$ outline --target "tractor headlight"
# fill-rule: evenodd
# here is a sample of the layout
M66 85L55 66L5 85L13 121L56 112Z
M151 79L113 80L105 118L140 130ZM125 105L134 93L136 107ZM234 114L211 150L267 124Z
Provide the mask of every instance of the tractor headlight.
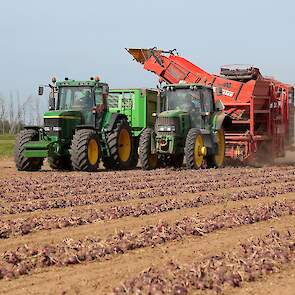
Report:
M159 131L174 132L176 129L177 128L173 125L170 126L168 125L164 126L159 126L159 130L158 128Z
M46 126L45 128L44 126L44 130L47 132L51 131L50 130L50 127Z
M61 131L63 129L60 127L53 127L53 131Z

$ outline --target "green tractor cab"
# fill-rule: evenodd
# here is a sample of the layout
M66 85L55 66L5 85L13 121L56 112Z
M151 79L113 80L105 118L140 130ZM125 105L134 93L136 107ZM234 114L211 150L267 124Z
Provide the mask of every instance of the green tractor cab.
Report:
M161 111L157 116L155 128L146 128L140 139L139 152L142 168L147 170L162 166L171 166L178 167L182 166L184 157L186 160L186 166L191 169L199 169L206 161L207 167L220 167L224 164L225 150L225 144L224 129L231 124L230 118L225 115L221 101L215 103L212 88L196 84L173 84L164 87L159 98L161 106Z
M101 82L98 78L82 81L70 80L66 78L65 80L56 82L56 78L52 80L52 84L47 85L50 87L49 106L49 111L44 114L44 126L28 126L17 136L15 151L15 159L17 170L35 171L40 169L43 163L44 158L47 158L51 168L61 170L75 169L79 171L97 171L101 159L105 167L112 169L128 169L134 166L137 151L134 147L131 127L128 122L128 117L124 114L116 112L111 112L108 106L108 100L109 88L107 84ZM39 95L44 94L42 85L39 89Z

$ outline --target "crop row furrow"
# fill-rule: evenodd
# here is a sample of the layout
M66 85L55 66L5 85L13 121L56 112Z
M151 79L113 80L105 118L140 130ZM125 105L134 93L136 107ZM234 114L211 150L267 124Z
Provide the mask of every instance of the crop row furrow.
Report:
M46 199L39 199L30 201L15 203L2 203L0 206L0 215L7 214L12 214L24 212L32 212L38 210L47 210L57 208L65 208L78 206L91 205L99 203L108 203L118 201L126 201L134 199L138 199L153 198L159 196L173 196L185 193L195 193L213 191L217 191L221 189L249 187L253 186L269 184L276 182L277 179L274 175L273 177L261 178L258 179L254 178L247 178L228 181L211 183L210 185L200 183L185 185L176 183L167 187L163 184L162 186L144 191L134 192L127 191L123 192L117 192L102 194L98 192L90 195L83 195L60 197L53 199L52 198ZM286 183L294 180L294 176L291 174L280 178L280 183Z
M106 239L102 239L96 236L78 240L67 239L59 243L45 246L36 247L25 245L14 250L7 251L1 255L0 270L0 278L13 278L27 274L38 268L44 268L52 266L65 266L89 261L109 259L115 255L120 255L126 252L141 248L162 244L171 241L181 239L188 236L195 236L200 237L215 231L222 229L226 229L268 220L282 216L295 214L295 201L284 201L278 202L276 201L268 205L265 205L252 208L245 206L241 208L224 211L221 213L206 217L201 218L197 216L193 217L186 217L171 224L160 222L155 225L147 226L138 231L130 232L120 231Z
M290 232L286 233L281 233L272 229L269 234L261 238L255 239L251 239L239 245L235 251L228 252L202 259L203 260L187 265L180 265L172 261L163 267L159 268L152 267L144 271L134 278L128 280L118 287L114 289L113 295L136 294L174 294L185 295L197 290L211 290L221 294L225 286L230 286L235 288L242 287L244 282L251 282L256 281L272 273L279 271L287 264L295 261L295 237Z
M242 190L237 192L225 193L220 193L216 192L204 194L204 195L182 200L178 198L171 199L134 205L121 205L113 206L103 209L99 209L73 210L65 216L53 215L54 214L39 217L15 218L11 220L0 221L0 239L4 239L13 236L25 235L34 232L42 230L58 229L89 224L100 221L111 220L117 219L129 216L136 217L153 214L160 213L187 208L197 208L206 205L218 204L230 201L235 201L247 199L256 199L266 197L277 197L285 193L295 192L295 183L290 183L286 184L280 184L275 187L271 186L270 187L264 186L249 190Z
M150 182L143 177L138 181L134 181L125 177L123 183L115 178L106 180L103 183L100 178L89 177L82 180L76 177L61 177L57 180L47 177L47 182L50 178L52 180L50 187L46 182L33 185L31 179L24 179L18 180L14 179L2 184L0 193L1 199L11 202L16 201L51 198L55 198L58 196L74 196L87 194L101 193L114 192L130 190L135 190L156 189L163 186L168 187L176 182L180 185L187 185L194 184L198 178L198 184L208 184L225 181L237 181L245 176L246 171L237 173L235 170L232 174L226 172L226 169L222 169L217 174L214 169L207 170L200 170L199 174L187 170L175 171L173 178L170 175L166 180L159 177ZM259 170L246 173L248 178L265 178L274 177L278 178L287 175L295 175L295 170L288 170ZM206 173L201 172L206 171Z

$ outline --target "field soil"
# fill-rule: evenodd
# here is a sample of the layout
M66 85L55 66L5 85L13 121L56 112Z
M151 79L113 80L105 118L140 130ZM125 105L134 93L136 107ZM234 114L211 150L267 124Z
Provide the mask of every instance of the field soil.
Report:
M133 170L129 171L101 171L97 173L55 172L46 165L42 171L32 173L16 171L13 160L3 158L0 162L0 294L242 294L282 294L294 294L295 282L295 167L288 162L260 168L246 167L214 169L206 169L195 171L183 169L160 169L152 171Z

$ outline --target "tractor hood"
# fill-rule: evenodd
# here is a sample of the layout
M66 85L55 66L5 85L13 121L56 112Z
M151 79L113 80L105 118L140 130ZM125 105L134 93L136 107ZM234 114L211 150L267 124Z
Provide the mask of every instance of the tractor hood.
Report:
M61 110L58 110L54 111L49 111L44 113L44 119L55 118L60 119L79 120L81 119L81 115L80 111L69 111Z
M180 116L188 114L188 112L180 110L167 110L169 111L164 111L160 113L158 117L168 117L173 118L180 117Z

